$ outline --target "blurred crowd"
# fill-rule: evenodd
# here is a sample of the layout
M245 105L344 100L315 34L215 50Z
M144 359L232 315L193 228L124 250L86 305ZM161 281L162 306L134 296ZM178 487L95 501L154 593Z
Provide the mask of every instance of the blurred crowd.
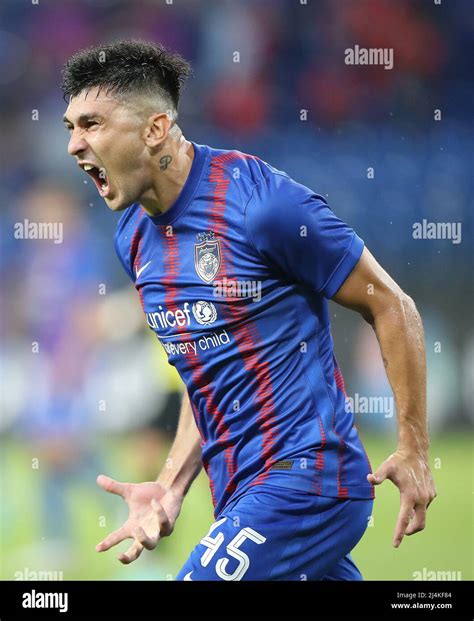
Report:
M5 0L0 5L1 94L0 113L3 140L2 235L0 242L2 291L0 364L3 386L0 432L32 448L45 466L41 480L44 532L68 539L66 489L73 478L91 481L107 463L99 447L101 437L128 436L142 477L153 478L174 432L182 385L143 320L138 298L114 254L112 236L116 220L66 154L67 138L61 120L65 107L59 87L61 66L72 53L89 45L131 37L161 42L183 54L193 64L194 74L183 95L179 121L187 138L216 147L237 148L257 155L324 195L336 212L359 232L375 255L417 302L425 323L430 380L430 415L434 432L473 420L472 396L467 392L474 379L474 337L470 323L473 308L467 287L472 270L472 137L468 127L474 98L470 64L473 54L473 14L470 0L441 3L412 0L236 0L134 0L41 0L38 4ZM381 396L391 395L372 330L351 314L333 308L336 349L350 393ZM462 222L462 242L413 239L412 226L422 220ZM394 49L394 68L345 65L344 49L355 46ZM24 222L63 222L64 242L14 238L14 224ZM357 425L376 432L394 433L394 418L375 412L357 414Z

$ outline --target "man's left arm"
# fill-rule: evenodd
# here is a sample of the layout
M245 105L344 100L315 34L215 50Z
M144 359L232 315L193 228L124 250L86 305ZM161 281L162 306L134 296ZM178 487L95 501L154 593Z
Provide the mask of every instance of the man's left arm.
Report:
M387 375L395 397L398 422L398 449L385 460L375 473L367 475L371 484L379 484L388 478L400 489L400 510L393 538L393 547L399 547L404 535L410 535L420 531L425 527L426 509L437 494L428 462L429 439L426 410L426 361L422 321L414 303L382 268L365 247L360 260L332 299L339 304L359 312L373 328L380 346Z

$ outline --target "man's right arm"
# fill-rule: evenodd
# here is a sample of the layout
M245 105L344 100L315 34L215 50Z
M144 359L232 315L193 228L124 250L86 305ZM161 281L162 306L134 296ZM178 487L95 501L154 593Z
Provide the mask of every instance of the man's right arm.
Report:
M137 560L144 548L150 550L155 548L160 538L171 534L176 520L180 512L184 497L202 468L200 437L194 418L187 391L183 399L176 436L165 464L156 481L140 483L122 483L103 475L97 478L98 485L104 490L122 496L129 508L129 517L122 527L110 534L95 547L98 552L103 552L131 537L134 541L127 551L119 554L118 559L125 565Z
M170 451L164 467L158 477L157 483L161 484L164 488L173 490L178 495L184 497L192 483L199 473L202 467L200 437L194 418L192 408L187 391L185 391L182 403L176 436Z

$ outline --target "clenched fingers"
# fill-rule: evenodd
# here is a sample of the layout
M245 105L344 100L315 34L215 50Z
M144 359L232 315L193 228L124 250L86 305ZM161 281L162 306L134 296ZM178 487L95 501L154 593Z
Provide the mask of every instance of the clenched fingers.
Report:
M144 549L151 550L155 548L159 538L159 532L154 536L148 536L142 527L138 526L133 532L134 542L126 552L119 555L118 560L124 564L128 564L138 559Z
M135 541L126 552L119 555L118 558L119 561L124 564L128 564L138 559L142 552L144 548L142 544L137 541Z
M167 514L159 502L154 499L151 500L151 505L155 512L158 518L159 526L159 531L161 536L168 536L172 531L172 527Z
M414 516L405 532L407 536L417 533L425 528L426 514L427 504L416 504L414 511L415 511Z
M138 527L134 532L134 537L138 543L140 543L144 548L148 550L152 550L155 548L158 541L158 536L151 537L147 535L142 527Z

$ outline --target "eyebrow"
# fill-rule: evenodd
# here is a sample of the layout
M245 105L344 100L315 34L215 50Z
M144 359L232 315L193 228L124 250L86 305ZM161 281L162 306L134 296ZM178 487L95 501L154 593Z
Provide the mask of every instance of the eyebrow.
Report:
M88 122L92 119L103 118L101 114L97 113L90 113L86 114L81 114L78 119L78 124L80 125ZM65 116L63 116L63 120L64 124L73 126L73 123Z

